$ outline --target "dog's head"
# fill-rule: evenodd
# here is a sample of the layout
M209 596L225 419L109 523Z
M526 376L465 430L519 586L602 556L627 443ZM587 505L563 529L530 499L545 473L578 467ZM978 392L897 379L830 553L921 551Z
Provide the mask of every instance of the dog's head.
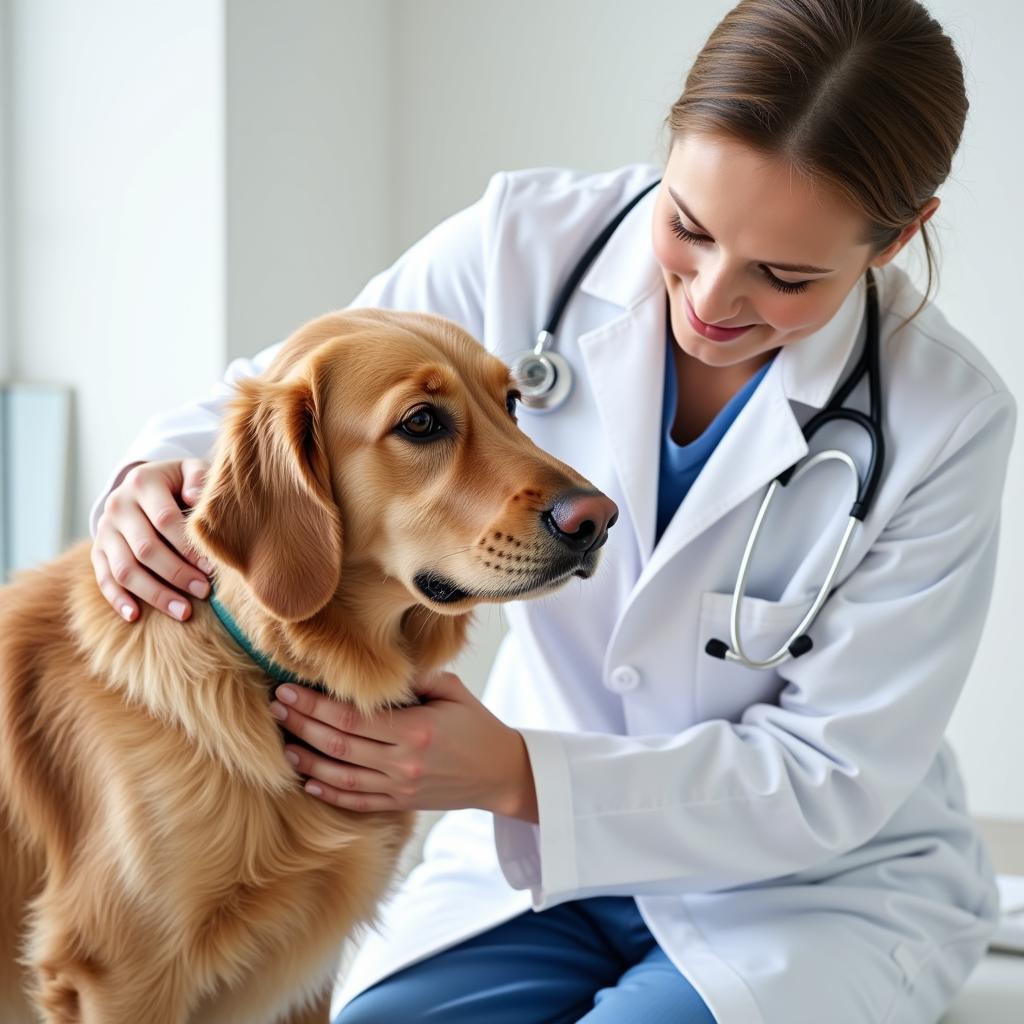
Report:
M410 600L444 615L462 614L475 605L549 593L574 576L590 577L617 512L615 505L569 467L537 447L516 425L516 387L507 366L451 321L431 315L359 310L322 316L295 333L263 376L243 382L231 407L203 496L190 518L190 531L204 552L240 573L259 604L274 618L295 623L317 614L343 586L347 566L372 566L376 578L401 581Z

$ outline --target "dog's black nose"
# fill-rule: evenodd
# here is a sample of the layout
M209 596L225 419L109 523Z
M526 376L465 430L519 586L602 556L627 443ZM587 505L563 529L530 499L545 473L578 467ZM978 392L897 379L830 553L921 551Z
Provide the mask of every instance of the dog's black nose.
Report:
M584 554L603 545L607 539L607 532L618 518L618 509L614 502L601 493L577 491L561 495L555 499L553 506L544 513L544 521L550 531L563 543L579 554Z

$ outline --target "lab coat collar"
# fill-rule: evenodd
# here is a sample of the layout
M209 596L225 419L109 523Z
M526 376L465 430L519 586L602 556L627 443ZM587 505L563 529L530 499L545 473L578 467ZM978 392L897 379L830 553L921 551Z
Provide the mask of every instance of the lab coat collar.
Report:
M651 237L653 212L658 188L646 195L627 215L597 256L580 282L579 289L583 292L626 309L631 309L657 289L663 287L661 269L654 256ZM634 192L639 191L653 179L649 176L639 180Z

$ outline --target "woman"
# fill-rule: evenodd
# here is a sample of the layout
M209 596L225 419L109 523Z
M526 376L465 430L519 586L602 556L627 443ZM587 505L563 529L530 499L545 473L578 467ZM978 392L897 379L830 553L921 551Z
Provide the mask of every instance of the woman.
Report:
M575 387L558 413L519 415L523 430L614 498L622 514L596 579L543 600L508 605L509 629L488 683L485 708L452 674L418 682L425 704L341 727L333 707L310 693L279 687L274 710L317 750L345 748L345 761L290 750L310 792L347 809L451 809L428 838L423 861L383 910L381 933L367 936L336 1000L337 1021L517 1021L920 1024L938 1019L984 951L998 909L991 867L967 816L955 758L942 737L978 642L991 589L1002 484L1015 418L1013 401L983 356L918 295L890 261L917 233L926 234L968 110L960 62L948 38L915 0L743 0L708 38L668 119L672 141L664 169L637 166L593 176L547 170L495 175L481 201L446 221L365 287L352 304L427 310L454 318L509 362L534 338L567 272L615 213L660 176L662 182L627 214L572 296L556 344L575 371ZM885 461L881 484L800 657L762 672L705 654L708 639L728 636L731 586L765 485L808 451L800 425L827 403L866 345L867 270L878 294ZM139 598L181 619L208 584L184 553L178 498L193 502L231 381L263 368L274 350L234 366L214 399L151 422L95 514L97 580L115 609L134 619ZM751 568L740 616L747 651L759 658L786 639L819 589L848 518L850 484L824 468L794 483ZM865 461L864 438L855 425L835 424L822 439ZM859 384L848 404L867 408L867 383Z

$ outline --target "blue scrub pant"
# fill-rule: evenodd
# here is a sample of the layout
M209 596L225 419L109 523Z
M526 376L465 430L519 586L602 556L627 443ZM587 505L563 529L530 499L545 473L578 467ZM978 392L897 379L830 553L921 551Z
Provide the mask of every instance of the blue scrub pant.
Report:
M699 995L663 953L643 921L632 897L598 897L561 904L540 912L529 911L486 932L400 970L355 997L334 1019L334 1024L381 1024L385 1022L448 1024L623 1024L715 1024L714 1018Z

